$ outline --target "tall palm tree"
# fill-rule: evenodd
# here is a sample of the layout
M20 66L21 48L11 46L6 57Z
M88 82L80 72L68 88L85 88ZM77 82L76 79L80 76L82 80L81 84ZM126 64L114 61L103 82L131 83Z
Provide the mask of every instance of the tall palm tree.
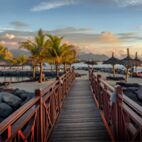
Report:
M29 52L30 50L31 55L30 59L31 59L33 66L33 72L35 72L35 67L36 65L40 65L40 77L39 82L42 82L43 77L42 73L43 71L42 66L46 59L44 52L45 48L49 47L48 46L48 40L47 40L45 35L41 29L40 29L34 39L34 41L26 40L28 41L22 42L20 43L20 47L28 50ZM35 74L33 77L35 78Z
M72 49L73 51L73 46L70 46L66 44L62 44L62 41L63 37L59 37L54 35L47 35L49 38L49 46L46 51L48 58L49 59L53 61L55 65L56 69L56 75L58 78L59 74L59 65L61 65L63 61L63 58L65 62L65 56L66 58L66 62L67 60L67 56L69 57L71 53Z

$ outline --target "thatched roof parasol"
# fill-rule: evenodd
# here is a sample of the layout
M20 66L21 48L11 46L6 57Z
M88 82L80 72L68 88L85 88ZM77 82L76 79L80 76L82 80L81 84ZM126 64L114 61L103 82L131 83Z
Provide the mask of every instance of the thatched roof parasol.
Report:
M121 64L125 66L126 68L130 68L134 66L135 60L131 58L129 53L129 49L127 47L127 57L123 58L125 59L120 60Z
M85 61L86 64L90 65L94 66L92 65L97 65L97 62L93 60L89 60L91 61Z
M105 64L109 64L113 65L120 64L120 60L114 57L114 53L112 53L112 57L102 63Z
M122 65L124 65L126 68L126 75L125 80L127 83L128 79L128 73L130 68L134 67L134 66L136 62L134 61L136 60L131 58L129 53L129 49L127 47L127 57L126 57L120 61Z
M142 62L138 57L138 55L136 51L134 62L134 64L136 67L141 66Z
M112 57L102 63L104 64L108 64L112 65L113 69L113 76L115 76L115 67L113 67L117 64L120 64L120 60L114 57L114 53L112 53Z

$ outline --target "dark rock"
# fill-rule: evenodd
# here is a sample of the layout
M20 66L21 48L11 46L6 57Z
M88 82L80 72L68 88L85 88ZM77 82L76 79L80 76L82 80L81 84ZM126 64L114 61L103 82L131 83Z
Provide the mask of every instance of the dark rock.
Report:
M20 98L24 101L27 97L27 95L25 91L23 90L16 89L14 92L14 95L19 97Z
M0 104L2 101L2 95L0 95Z
M136 92L137 99L142 102L142 87L140 87Z
M5 119L2 117L0 117L0 123Z
M21 105L22 101L21 99L13 94L11 94L6 92L2 92L1 91L0 96L2 96L2 102L6 103L12 107L12 108L16 109Z
M27 96L25 100L23 101L21 105L23 105L27 102L32 98L34 97L34 93L31 93L27 92L26 94Z
M124 87L139 87L142 86L137 83L129 83L121 82L117 82L116 84L121 86Z
M121 80L125 80L124 77L117 77L109 76L105 78L108 80L117 80L115 81Z
M5 118L11 114L14 110L13 111L12 107L5 103L0 103L0 115L1 119L4 118Z

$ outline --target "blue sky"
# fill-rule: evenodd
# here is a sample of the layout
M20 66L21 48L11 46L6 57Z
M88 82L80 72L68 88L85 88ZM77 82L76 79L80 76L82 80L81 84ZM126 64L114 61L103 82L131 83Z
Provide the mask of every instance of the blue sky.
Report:
M138 51L142 56L142 15L141 17L142 9L142 0L0 0L0 20L1 18L0 27L0 41L8 46L12 51L18 47L18 42L22 40L33 36L38 29L41 28L46 31L56 34L65 36L66 42L70 42L78 46L81 51L86 52L93 52L97 54L102 54L103 52L100 48L105 50L103 51L108 55L110 55L112 51L118 51L122 55L125 51L127 47L131 48L132 52Z

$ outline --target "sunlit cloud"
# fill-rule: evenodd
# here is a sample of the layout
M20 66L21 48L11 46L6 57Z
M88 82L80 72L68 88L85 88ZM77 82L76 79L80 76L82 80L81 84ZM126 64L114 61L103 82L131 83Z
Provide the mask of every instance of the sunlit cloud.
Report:
M59 8L65 6L76 4L76 1L74 0L59 0L61 1L57 0L53 0L51 1L47 0L49 1L39 3L39 4L35 6L30 10L35 11L43 11L52 9Z
M119 38L117 36L110 32L102 32L98 38L98 39L100 42L109 43L116 43L120 42Z
M1 39L0 44L5 46L6 42L2 40Z
M132 55L137 51L138 51L140 56L142 55L142 51L141 49L142 45L141 40L142 42L142 35L133 32L121 33L104 32L98 33L94 33L96 32L92 29L87 28L65 27L65 28L53 30L51 31L44 30L46 34L47 33L54 34L59 36L63 36L64 38L63 42L67 44L73 44L76 48L78 52L90 53L99 54L104 54L108 56L111 56L112 52L115 52L116 56L119 57L126 55L126 49L130 47L130 51L132 51ZM0 42L4 44L9 48L12 49L19 50L19 42L24 41L28 39L33 40L34 37L36 33L35 31L31 32L19 31L7 31L5 30L4 32L0 33L0 37L1 41Z
M14 39L15 37L15 35L14 34L10 34L6 33L5 36L6 38L10 39Z

